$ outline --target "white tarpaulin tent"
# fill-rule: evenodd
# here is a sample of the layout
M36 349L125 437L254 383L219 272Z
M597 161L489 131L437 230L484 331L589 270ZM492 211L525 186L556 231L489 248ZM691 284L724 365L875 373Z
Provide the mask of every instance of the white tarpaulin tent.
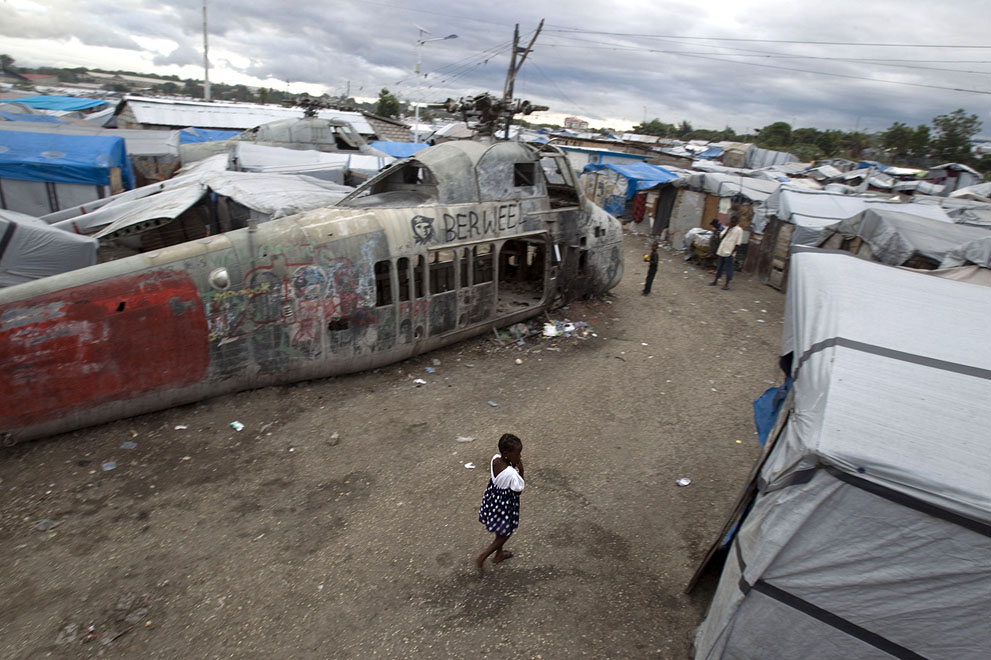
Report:
M985 268L991 268L991 230L986 228L942 222L885 208L872 208L823 229L820 246L833 247L831 243L841 238L848 239L860 237L873 257L882 263L895 266L904 264L916 255L921 256L941 268L960 266L969 262Z
M987 288L875 264L841 253L796 247L787 294L783 354L793 353L792 405L781 412L789 416L759 472L757 492L733 540L710 608L695 637L696 659L814 658L821 660L917 658L962 660L986 658L991 641L988 613L991 602L991 444L987 427L991 414L991 348L986 339L991 321L991 293Z
M0 210L0 287L5 287L96 264L98 243L96 239L75 234L55 228L31 216L8 210Z
M752 222L752 231L763 234L769 218L774 217L796 226L790 242L794 245L806 245L813 246L818 243L822 229L841 220L854 216L868 208L887 208L901 212L946 222L952 222L942 207L926 204L904 203L871 197L863 197L833 193L828 191L815 191L785 184L773 193L755 210Z

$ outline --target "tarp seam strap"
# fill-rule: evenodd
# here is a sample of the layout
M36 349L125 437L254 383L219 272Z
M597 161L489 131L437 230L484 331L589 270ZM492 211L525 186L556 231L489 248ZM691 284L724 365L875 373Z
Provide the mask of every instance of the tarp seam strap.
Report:
M859 477L847 473L834 467L828 466L824 468L833 476L848 484L893 502L957 525L984 536L991 538L991 526L945 509L903 493Z
M10 221L0 241L0 258L1 260L13 236L17 226L16 222Z
M905 660L927 660L924 656L920 655L873 632L859 626L835 614L821 608L801 598L769 584L763 580L759 580L752 586L753 590L757 591L783 604L801 612L819 621L897 658Z
M840 346L892 359L899 360L945 371L991 380L991 370L895 350L880 346L839 337L833 337L816 343L809 347L800 358L794 372L796 378L803 364L815 354L833 346Z
M811 481L815 474L818 468L815 467L797 471L791 474L787 477L777 482L771 487L766 486L762 489L762 493L770 493L785 488L797 485L803 485Z

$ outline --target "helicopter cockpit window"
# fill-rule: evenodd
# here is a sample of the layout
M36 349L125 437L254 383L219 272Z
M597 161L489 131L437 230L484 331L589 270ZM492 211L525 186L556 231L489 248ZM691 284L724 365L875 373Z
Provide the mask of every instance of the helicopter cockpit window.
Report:
M341 127L333 127L332 129L333 135L337 148L342 151L356 151L360 150L360 144L358 140L345 129Z
M573 172L566 172L561 169L570 167L566 156L561 155L557 156L549 154L544 154L541 159L540 164L547 182L548 193L552 207L563 207L577 205L580 200L573 184L574 178Z
M535 163L531 162L525 163L514 163L514 186L519 187L532 186L536 185L536 172Z
M384 208L408 206L414 206L427 203L435 202L437 198L437 180L431 170L416 161L410 160L384 170L356 190L337 205L349 207L380 207Z

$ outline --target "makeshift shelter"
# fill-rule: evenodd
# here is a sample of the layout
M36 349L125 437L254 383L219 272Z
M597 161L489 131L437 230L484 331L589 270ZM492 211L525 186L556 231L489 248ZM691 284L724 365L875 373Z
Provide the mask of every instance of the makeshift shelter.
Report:
M585 166L581 178L581 185L587 196L616 218L624 217L639 222L645 218L646 196L640 197L639 203L635 203L639 193L679 178L677 174L665 168L641 162L631 162L626 164L608 163L590 163Z
M959 189L982 183L983 178L981 174L969 166L958 163L946 163L932 168L926 173L924 178L928 181L944 186L943 194L949 194Z
M987 623L991 578L991 464L986 421L991 417L991 350L986 339L991 317L988 288L875 264L845 254L798 247L787 295L782 355L791 356L792 387L753 474L712 548L726 551L725 564L707 614L695 635L695 659L763 660L768 658L976 660L987 657L991 636ZM695 579L717 554L710 552Z
M216 142L230 139L240 134L240 131L232 130L207 129L203 128L188 127L179 131L179 142L181 145L207 142Z
M960 258L964 255L971 255L965 261L991 269L991 229L944 222L896 211L889 208L872 208L825 228L819 241L819 246L832 249L842 249L858 256L875 260L888 265L930 269L964 265ZM947 261L951 254L955 255L951 262Z
M744 241L748 241L751 219L755 209L780 187L781 182L723 173L698 173L681 178L671 185L680 189L670 211L670 219L658 218L658 223L666 226L669 240L674 244L681 244L684 236L690 229L700 227L707 229L710 221L717 218L727 225L730 216L736 215L740 220L740 226L747 232Z
M406 158L429 146L427 143L399 142L376 141L368 145L394 158Z
M5 287L89 266L96 263L98 243L96 239L79 235L55 228L36 218L13 211L0 211L0 287Z
M50 96L42 95L30 97L21 97L13 99L0 100L0 104L13 102L40 110L68 112L102 108L108 105L107 100L67 96Z
M4 208L36 216L103 197L135 186L135 179L123 138L56 134L0 130L0 204Z
M948 223L952 222L945 211L937 205L917 203L905 203L872 196L857 196L824 191L817 191L786 184L770 195L760 207L755 210L752 223L752 244L744 270L757 273L761 280L775 288L782 289L786 286L790 248L795 245L815 246L819 243L823 229L840 221L854 216L869 208L885 208Z

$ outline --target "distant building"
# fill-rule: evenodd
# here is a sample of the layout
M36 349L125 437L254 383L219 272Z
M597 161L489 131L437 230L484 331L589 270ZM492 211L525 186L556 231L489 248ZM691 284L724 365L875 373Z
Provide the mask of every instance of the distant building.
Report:
M569 117L564 120L564 127L568 129L583 131L589 130L589 124L587 121L574 117Z

